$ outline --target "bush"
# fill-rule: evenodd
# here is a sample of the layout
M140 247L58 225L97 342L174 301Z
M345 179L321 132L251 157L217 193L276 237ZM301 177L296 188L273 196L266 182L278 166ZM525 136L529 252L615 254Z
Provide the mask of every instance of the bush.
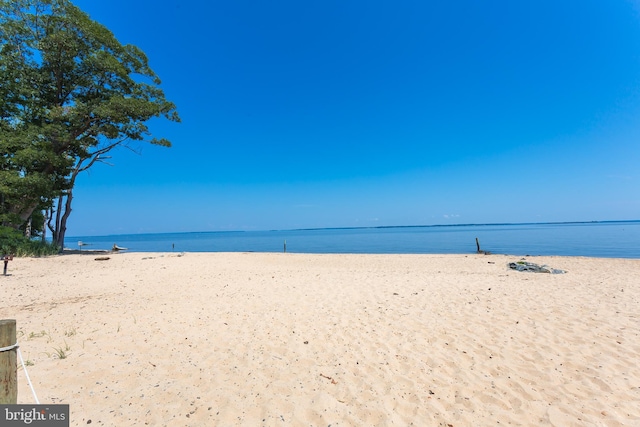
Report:
M7 227L0 227L0 250L1 254L16 254L18 248L25 239L20 232L14 229Z
M47 242L42 242L40 239L34 240L24 237L20 231L7 227L0 227L0 255L7 255L12 254L19 257L32 256L40 256L53 255L59 253L59 248L51 243Z

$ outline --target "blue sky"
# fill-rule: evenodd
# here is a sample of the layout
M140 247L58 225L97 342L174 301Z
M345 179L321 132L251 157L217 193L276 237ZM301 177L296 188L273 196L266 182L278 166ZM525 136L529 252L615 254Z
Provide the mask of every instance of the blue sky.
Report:
M114 32L120 42L139 46L148 56L168 99L176 103L183 123L154 121L150 124L155 136L171 139L172 149L136 143L141 155L122 148L112 153L111 166L98 165L77 179L73 212L69 222L68 236L131 233L507 222L570 221L640 219L640 3L633 1L468 1L446 2L410 1L248 1L76 0L75 4Z

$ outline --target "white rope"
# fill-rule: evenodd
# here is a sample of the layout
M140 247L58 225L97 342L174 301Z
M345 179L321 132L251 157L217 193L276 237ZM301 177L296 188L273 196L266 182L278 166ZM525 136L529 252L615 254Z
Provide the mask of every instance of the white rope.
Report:
M21 352L16 343L15 347L18 347L18 348L17 352L24 370L27 381L30 387L34 397L36 404L40 404L34 388L31 381L27 371L27 369L22 356Z
M31 381L24 361L19 347L18 342L13 345L0 348L0 352L9 351L16 349L23 369L25 373L26 378L29 385L33 394L36 404L40 404L34 388Z
M9 351L18 348L18 343L15 344L10 346L4 347L0 347L0 352Z

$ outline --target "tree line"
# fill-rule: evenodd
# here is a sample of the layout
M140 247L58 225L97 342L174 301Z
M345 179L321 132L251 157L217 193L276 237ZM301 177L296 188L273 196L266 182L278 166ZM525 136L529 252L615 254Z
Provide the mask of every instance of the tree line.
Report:
M166 139L152 137L146 122L157 116L176 122L180 121L175 105L166 99L158 77L149 66L147 56L136 46L120 43L112 32L67 0L0 0L0 236L15 236L19 233L29 238L49 235L54 246L62 251L69 216L72 210L73 188L80 173L107 159L111 150L138 140L168 147L172 144Z

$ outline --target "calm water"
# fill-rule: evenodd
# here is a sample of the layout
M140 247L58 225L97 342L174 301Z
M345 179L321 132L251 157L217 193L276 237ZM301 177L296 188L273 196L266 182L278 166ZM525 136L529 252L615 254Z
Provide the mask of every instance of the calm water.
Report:
M287 252L308 253L476 253L475 238L479 239L482 249L499 254L524 255L554 255L629 258L640 258L640 221L591 223L446 226L302 230L280 231L224 232L179 233L67 237L67 247L76 248L76 241L88 243L90 249L110 249L114 243L131 251L144 252L283 252L285 240Z

